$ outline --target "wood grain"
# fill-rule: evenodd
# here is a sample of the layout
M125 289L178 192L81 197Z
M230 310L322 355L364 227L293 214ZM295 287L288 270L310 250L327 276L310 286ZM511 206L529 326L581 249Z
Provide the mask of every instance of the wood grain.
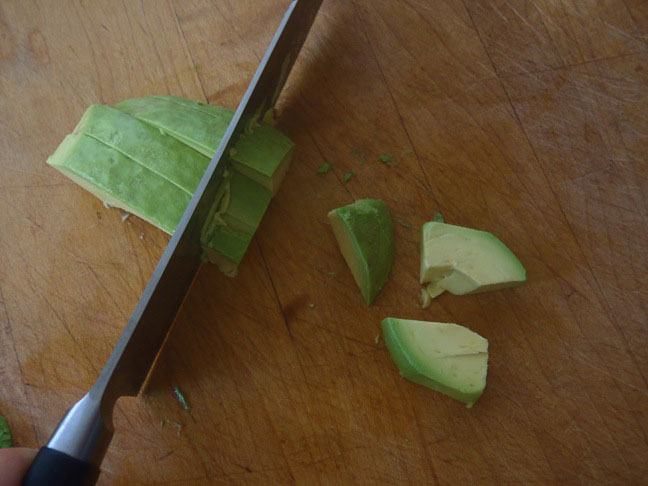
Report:
M120 400L115 416L116 434L104 464L100 484L283 484L644 483L648 477L648 286L648 168L648 47L645 3L636 0L481 2L470 0L404 1L326 0L280 101L280 127L298 143L293 165L278 196L273 201L236 279L226 278L211 266L202 268L144 395ZM0 8L0 326L0 413L9 418L19 445L43 445L66 408L91 385L124 325L168 238L132 216L125 220L43 163L89 105L149 94L180 95L235 107L287 4L276 0L190 1L1 2ZM401 379L382 342L375 343L381 319L387 315L462 323L490 339L488 390L473 409ZM465 297L442 295L426 311L418 308L418 227L440 209L448 221L495 232L517 253L528 270L529 283L517 289ZM396 222L397 257L390 280L373 307L365 307L325 220L327 211L361 197L377 197L386 200ZM180 386L192 408L186 413L172 396L171 387ZM334 166L328 175L315 172L324 161ZM377 160L383 154L393 155L392 165ZM356 171L345 185L343 174Z
M638 16L642 15L640 3L632 0L628 4L623 0L586 0L579 2L556 0L523 0L519 1L497 0L489 3L476 0L466 0L465 4L499 74L515 74L540 71L579 64L602 58L608 58L639 51L645 47L640 28L644 27L633 19L633 11Z

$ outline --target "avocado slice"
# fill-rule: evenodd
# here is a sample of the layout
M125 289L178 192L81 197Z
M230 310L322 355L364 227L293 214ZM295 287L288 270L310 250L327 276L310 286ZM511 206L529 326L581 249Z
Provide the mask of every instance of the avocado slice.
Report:
M409 380L445 394L466 404L469 409L482 394L486 384L488 353L488 340L458 324L421 321L395 318L387 318L382 321L383 333L387 347L402 376Z
M372 199L362 199L356 201L352 204L329 211L328 216L340 249L367 304L371 304L386 282L394 259L395 250L391 219L387 205L382 200Z
M149 96L151 97L129 99L116 104L114 108L129 114L186 144L209 158L213 156L233 116L234 112L223 107L205 104L198 101L172 96ZM230 155L233 168L276 194L290 165L294 144L288 137L267 123L261 123L250 133L239 139Z
M169 233L173 233L191 198L192 194L146 167L137 163L121 152L90 136L79 133L74 133L67 136L52 155L48 158L47 163L108 204L128 211ZM196 153L200 158L205 156Z
M169 181L190 194L194 192L208 165L209 159L192 148L170 136L162 134L155 128L125 113L105 105L91 105L84 114L73 133L80 133L93 138L131 158L134 162L148 169L155 174Z
M432 299L446 290L456 295L461 295L488 291L516 286L526 281L526 271L514 253L494 235L488 232L457 226L435 221L431 221L423 225L422 236L420 279L421 284L428 284L427 289Z

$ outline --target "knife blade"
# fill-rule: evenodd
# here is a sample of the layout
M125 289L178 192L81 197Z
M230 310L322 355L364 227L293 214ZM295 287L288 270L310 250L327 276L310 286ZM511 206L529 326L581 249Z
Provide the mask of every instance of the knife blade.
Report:
M99 476L100 466L113 434L112 413L116 401L119 397L137 395L148 374L183 303L201 263L201 233L211 212L230 150L245 131L251 130L275 104L315 18L322 0L292 0L237 109L227 130L127 324L97 380L88 393L71 408L61 421L45 447L41 448L23 480L25 486L48 484L94 484Z

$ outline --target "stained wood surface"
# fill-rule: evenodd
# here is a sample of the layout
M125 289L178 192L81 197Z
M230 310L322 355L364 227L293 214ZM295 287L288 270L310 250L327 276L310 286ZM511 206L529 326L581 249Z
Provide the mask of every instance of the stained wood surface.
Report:
M115 411L115 434L99 484L361 484L643 483L648 479L648 35L648 4L640 0L432 1L326 0L281 100L280 127L298 143L293 164L234 280L204 265L143 397L121 399ZM10 420L17 445L42 447L65 410L90 387L117 339L168 239L135 216L125 220L44 163L89 105L153 94L174 94L235 108L288 2L275 0L102 2L8 1L0 4L0 413ZM457 322L490 339L488 387L474 409L401 379L381 340L376 344L381 319L388 316ZM449 222L494 231L514 250L528 270L529 282L516 289L465 297L442 295L426 311L418 308L418 227L438 210ZM389 282L374 306L366 307L340 255L325 217L328 210L362 197L381 197L391 207L398 253ZM170 391L177 384L192 408L185 413ZM324 161L334 166L328 175L315 172ZM392 166L377 161L380 154L394 155ZM344 185L343 173L358 172Z

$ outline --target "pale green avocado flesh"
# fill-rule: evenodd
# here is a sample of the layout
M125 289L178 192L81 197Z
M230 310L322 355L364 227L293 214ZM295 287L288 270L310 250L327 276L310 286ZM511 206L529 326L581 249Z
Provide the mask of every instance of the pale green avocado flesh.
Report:
M240 263L259 225L272 197L271 191L256 182L238 173L234 172L229 180L230 188L229 202L225 211L208 223L207 236L203 238L203 245L209 257L213 248L217 248L220 254L233 263Z
M130 99L116 104L114 108L129 114L188 145L208 157L212 157L233 116L232 111L222 107L209 105L192 100L170 96L150 96L152 97ZM230 155L234 169L263 185L276 194L289 167L294 145L290 139L267 123L261 123L253 132L240 139Z
M73 133L81 133L96 139L127 156L138 164L143 166L179 187L189 194L193 193L209 163L209 159L190 147L170 136L163 135L157 129L139 121L131 116L113 108L102 105L93 105L88 108Z
M488 232L457 226L435 221L424 223L422 234L420 280L421 284L427 284L427 291L432 298L446 291L456 295L462 295L506 288L518 285L526 281L526 271L514 253L494 235Z
M169 233L173 233L197 186L209 162L209 158L181 140L122 111L102 105L92 105L86 112L72 134L68 135L49 159L48 163L111 206L121 208L140 217ZM202 235L204 258L216 264L227 274L234 275L267 208L272 196L270 189L240 172L229 171L223 166L222 183ZM198 106L198 102L173 97L173 102L167 102L168 126L172 129L183 121L182 114L174 119L169 107ZM265 160L278 171L283 168L277 151L267 155ZM255 136L255 132L244 137L242 141ZM259 152L256 156L259 164L263 155ZM276 130L261 137L272 137ZM225 127L231 117L224 116ZM219 139L211 134L212 139L218 144ZM287 137L280 133L281 140ZM186 129L178 125L180 131Z
M192 195L145 167L137 163L122 153L89 136L77 133L73 133L67 136L47 161L51 165L83 187L110 205L121 208L142 218L169 233L174 231Z
M387 318L382 321L383 333L387 347L402 376L411 381L445 394L465 404L470 408L482 394L486 385L488 354L488 341L476 333L462 326L450 323L431 322L393 318Z
M395 250L391 219L387 205L382 201L374 199L361 199L350 205L335 209L329 212L328 216L340 249L367 304L372 303L386 282L394 259Z

